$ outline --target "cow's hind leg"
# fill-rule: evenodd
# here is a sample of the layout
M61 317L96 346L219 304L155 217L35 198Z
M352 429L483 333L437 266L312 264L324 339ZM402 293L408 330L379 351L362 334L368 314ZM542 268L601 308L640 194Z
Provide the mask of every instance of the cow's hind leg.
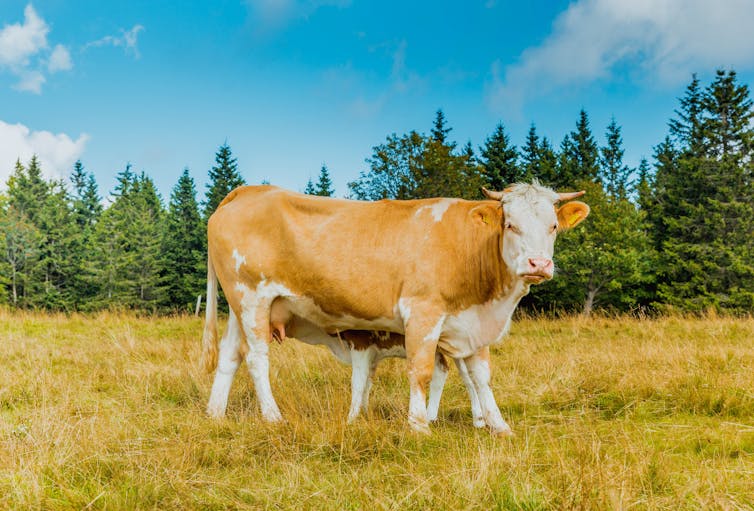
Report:
M220 342L218 363L210 396L207 407L207 413L212 417L219 418L225 415L230 389L236 372L240 364L241 358L239 354L239 349L242 335L238 321L235 315L231 309L226 330Z
M270 422L278 422L283 420L277 404L272 393L269 376L269 344L271 340L270 323L270 312L271 300L258 300L255 307L246 307L242 301L244 309L241 315L241 321L248 345L249 350L246 356L246 360L254 385L263 418Z
M379 364L379 359L375 354L370 365L367 381L363 393L363 397L361 407L363 413L367 414L368 408L369 398L377 365Z
M376 355L375 351L371 346L366 349L361 350L355 349L351 349L351 364L352 368L351 389L351 404L348 417L348 422L351 423L357 418L362 409L366 408L365 398L368 394L370 385L371 374Z

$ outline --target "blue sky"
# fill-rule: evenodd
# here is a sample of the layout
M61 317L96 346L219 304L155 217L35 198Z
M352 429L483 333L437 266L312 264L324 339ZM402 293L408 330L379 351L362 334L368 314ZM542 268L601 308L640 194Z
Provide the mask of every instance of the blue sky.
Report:
M166 201L183 168L188 166L202 196L216 149L227 140L248 183L264 180L298 191L327 164L339 196L347 192L346 183L368 168L364 161L390 133L429 132L437 108L443 109L458 145L471 141L476 149L501 121L517 146L522 144L531 122L557 146L584 107L600 143L612 115L622 127L628 165L635 166L665 135L667 123L694 71L706 85L717 67L737 69L742 82L751 85L754 74L754 39L750 34L754 0L703 1L699 0L593 0L530 2L491 0L459 2L364 2L356 0L219 0L202 2L57 0L0 1L0 179L4 185L15 161L39 154L47 176L67 176L76 158L96 175L103 196L113 188L115 174L128 163L152 176Z

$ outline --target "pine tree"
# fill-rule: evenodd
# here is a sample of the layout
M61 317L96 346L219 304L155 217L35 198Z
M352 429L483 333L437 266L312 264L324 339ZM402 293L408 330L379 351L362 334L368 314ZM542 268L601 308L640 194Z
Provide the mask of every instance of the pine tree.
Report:
M754 256L754 184L752 166L754 129L750 126L754 115L748 87L737 82L735 72L718 71L715 79L701 94L701 110L695 118L687 110L698 103L682 102L679 116L686 126L701 127L701 137L685 137L673 165L666 168L658 167L656 180L659 212L656 219L659 223L662 274L658 292L661 299L672 306L694 311L701 311L711 308L745 312L754 309L754 265L750 264Z
M606 131L606 139L607 145L600 149L600 175L608 194L612 197L626 199L628 194L630 169L623 162L624 151L622 137L620 128L613 117Z
M538 165L539 169L538 173L533 177L538 180L543 184L547 186L555 187L558 180L558 156L555 152L548 138L543 136L539 149L539 160Z
M194 182L186 167L172 191L162 238L162 249L161 269L162 280L165 284L164 294L165 304L170 308L189 312L195 299L202 292L206 273L201 272L206 255L204 249L204 225L199 210Z
M699 81L696 74L693 74L691 83L687 86L685 96L679 99L680 109L675 110L677 117L669 122L670 134L676 145L687 148L691 153L699 155L702 150L703 133L702 128L702 94Z
M76 219L77 224L83 229L91 228L96 222L103 209L99 195L98 188L94 175L86 172L81 161L77 160L74 165L74 167L71 177L71 181L74 187L73 192L73 202Z
M316 195L316 189L313 182L312 181L310 177L307 182L307 184L305 188L304 193L308 195Z
M527 134L526 140L521 150L521 161L522 159L521 169L524 181L530 182L534 179L539 177L540 173L540 142L534 122L532 123Z
M320 171L319 177L314 194L314 195L321 196L330 197L333 195L334 191L327 167L323 164Z
M597 182L599 178L599 168L598 164L599 156L598 148L590 128L587 113L582 109L579 114L579 118L576 125L576 129L567 135L561 145L561 152L556 187L560 189L571 188L579 181L590 180Z
M515 147L510 143L510 139L504 128L503 124L499 123L492 135L485 140L485 144L480 150L482 159L483 175L488 187L495 190L501 190L510 185L521 181L524 175L517 163L518 153Z
M215 156L215 165L209 170L209 180L204 209L204 219L208 219L225 196L234 189L245 184L245 182L238 170L237 161L232 155L231 149L226 141L218 150Z
M455 143L447 142L447 137L452 128L448 128L443 110L438 108L432 130L431 131L431 139L439 143L444 145L446 144L450 146L452 151L455 147Z

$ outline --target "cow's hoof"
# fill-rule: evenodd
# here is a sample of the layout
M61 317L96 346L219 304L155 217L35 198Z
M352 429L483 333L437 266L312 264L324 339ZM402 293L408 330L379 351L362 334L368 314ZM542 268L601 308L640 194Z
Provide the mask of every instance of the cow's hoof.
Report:
M208 406L206 410L207 416L212 419L221 419L225 417L225 409L223 408Z
M474 418L473 419L473 424L475 428L483 428L487 425L483 417L476 417Z
M413 431L425 435L431 435L431 430L426 422L420 422L413 419L409 417L409 425Z
M509 426L506 425L505 427L494 428L490 428L491 433L495 436L500 438L507 437L514 437L515 435Z

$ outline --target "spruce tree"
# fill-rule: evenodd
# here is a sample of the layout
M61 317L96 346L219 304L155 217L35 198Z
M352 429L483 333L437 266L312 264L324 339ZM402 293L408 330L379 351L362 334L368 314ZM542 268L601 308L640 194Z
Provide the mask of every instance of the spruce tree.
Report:
M307 182L307 184L305 188L304 193L308 195L316 195L316 189L313 182L312 181L310 177Z
M532 123L527 134L526 140L521 149L521 170L525 181L529 182L534 179L539 177L540 171L540 142L534 122Z
M448 135L452 129L448 127L444 113L442 109L438 109L435 118L431 132L431 139L441 144L446 144L450 146L452 151L455 147L455 143L449 142L446 140Z
M333 195L334 191L327 167L323 164L321 168L318 181L313 195L329 197Z
M236 188L245 184L245 182L238 170L237 160L232 155L231 149L226 141L217 151L215 157L215 165L209 170L209 179L208 188L204 205L204 219L207 220L215 210L224 197L231 191Z
M524 175L517 164L518 154L515 146L510 143L510 139L502 123L498 123L493 134L486 139L484 145L480 150L484 178L488 187L495 190L501 190L510 185L521 181Z
M560 189L571 188L578 182L585 180L590 180L595 182L599 181L599 151L589 125L588 116L583 108L579 113L579 118L576 124L576 129L568 134L561 145L561 154L556 187Z
M630 169L623 162L623 157L625 152L623 148L623 142L620 128L613 117L606 131L606 145L600 149L600 175L608 194L613 197L620 198L627 198L628 193Z
M169 308L187 312L192 310L192 306L197 297L203 290L206 274L201 271L206 257L204 249L204 225L199 210L194 182L186 167L172 191L163 231L161 251L162 280L165 284L164 293L164 303Z
M751 311L754 307L754 265L750 264L754 256L754 186L752 177L753 137L751 122L754 115L748 87L738 83L735 72L718 71L715 79L701 94L701 110L693 125L701 128L700 140L686 137L669 172L660 167L656 176L661 240L661 280L658 290L660 298L666 303L685 310L702 311L710 308L740 312ZM690 118L689 101L681 104L680 122Z

